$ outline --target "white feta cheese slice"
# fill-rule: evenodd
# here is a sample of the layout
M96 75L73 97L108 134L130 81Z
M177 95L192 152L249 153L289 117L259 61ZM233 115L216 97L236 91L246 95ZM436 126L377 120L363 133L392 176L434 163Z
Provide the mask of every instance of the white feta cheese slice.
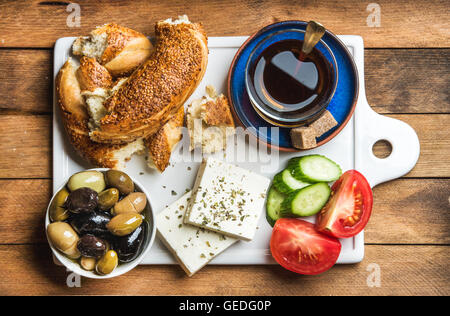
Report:
M192 192L188 192L184 196L157 215L157 233L160 239L173 254L187 274L191 276L198 271L215 257L239 240L194 226L183 223L183 219L191 193Z
M193 225L218 232L228 236L248 241L252 240L255 234L258 222L263 209L267 190L270 184L270 179L262 176L250 171L222 161L210 157L204 160L199 170L184 222Z

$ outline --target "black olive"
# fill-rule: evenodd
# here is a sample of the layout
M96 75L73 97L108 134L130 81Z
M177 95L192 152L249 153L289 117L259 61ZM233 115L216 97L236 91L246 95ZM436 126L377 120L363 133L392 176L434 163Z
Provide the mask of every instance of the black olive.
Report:
M134 232L126 236L120 237L116 237L113 242L113 247L117 254L120 262L125 263L129 262L135 259L139 254L142 247L143 242L147 226L145 220Z
M99 238L93 235L88 234L83 236L82 236L78 242L77 247L81 254L81 255L85 257L98 258L102 257L106 252L107 248L107 246L106 242Z
M94 211L90 213L85 213L74 216L70 223L77 233L81 235L88 234L92 234L96 236L101 238L106 235L109 235L109 232L105 225L111 220L111 216L107 213L99 211Z
M70 211L70 212L78 214L79 213L89 213L95 210L98 204L98 193L90 188L84 187L73 191L68 196L65 202L64 207Z

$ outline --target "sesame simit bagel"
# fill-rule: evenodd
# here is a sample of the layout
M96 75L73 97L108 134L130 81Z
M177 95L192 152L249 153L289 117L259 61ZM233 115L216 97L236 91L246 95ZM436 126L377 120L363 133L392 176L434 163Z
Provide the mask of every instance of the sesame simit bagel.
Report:
M182 17L178 21L167 20L156 23L156 40L155 51L129 78L112 96L105 101L104 106L108 113L100 120L98 126L89 134L92 140L103 143L125 143L133 141L141 137L147 137L154 134L176 113L193 92L200 82L206 69L208 55L207 40L205 32L200 24L188 22L187 17Z

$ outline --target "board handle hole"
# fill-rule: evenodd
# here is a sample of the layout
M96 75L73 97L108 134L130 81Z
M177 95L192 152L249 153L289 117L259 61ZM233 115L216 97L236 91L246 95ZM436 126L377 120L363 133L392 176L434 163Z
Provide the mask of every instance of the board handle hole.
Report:
M384 159L390 156L392 152L392 145L389 141L385 140L379 140L373 145L372 149L373 153L377 158Z

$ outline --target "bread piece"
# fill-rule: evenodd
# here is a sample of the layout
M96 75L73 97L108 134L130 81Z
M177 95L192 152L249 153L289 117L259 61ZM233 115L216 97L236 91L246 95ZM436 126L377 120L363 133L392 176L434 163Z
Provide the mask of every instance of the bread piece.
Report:
M108 168L123 169L125 165L125 161L129 160L132 154L141 152L145 149L142 139L140 139L128 144L112 145L96 143L89 138L89 129L88 124L90 119L84 102L79 83L76 76L77 67L73 60L69 59L60 70L56 79L56 95L59 109L61 113L63 124L67 132L69 140L79 154L95 166Z
M315 130L316 137L320 137L321 136L333 128L338 125L338 123L334 118L332 114L327 110L325 110L323 114L315 121L309 126Z
M206 102L202 103L202 118L205 123L210 126L223 126L234 127L234 121L232 116L227 98L222 94L218 96L216 90L213 86L209 85L205 88L206 93L209 98L206 98Z
M114 76L121 76L130 74L150 56L153 51L153 46L146 36L138 32L128 28L120 26L114 23L109 23L95 29L90 35L77 38L74 42L72 48L74 55L81 55L94 58L110 72Z
M184 118L184 107L181 107L175 116L170 119L157 133L145 139L144 143L148 150L148 156L147 160L149 167L157 169L159 172L163 172L169 164L171 154L175 146L182 138L182 129Z
M104 101L108 98L114 93L126 82L127 78L119 78L115 83L110 89L97 86L93 85L93 91L85 90L80 93L85 96L85 100L88 112L91 118L89 126L91 130L97 127L100 123L100 120L109 113L104 106Z
M299 149L309 149L313 148L317 146L316 139L316 132L313 128L309 127L297 127L299 128L295 128L291 129L290 133L292 146Z
M156 26L156 40L155 51L146 62L142 65L130 76L128 80L115 94L105 101L104 106L109 114L101 119L99 127L91 132L91 139L98 142L109 143L118 143L129 142L141 137L148 137L156 133L180 108L195 89L201 80L206 69L208 52L206 34L200 24L186 22L185 18L180 22L170 22L166 21L158 22Z
M229 106L227 98L222 94L218 96L214 87L206 86L206 96L201 99L195 100L188 106L187 115L187 125L190 137L190 150L201 146L203 153L210 153L226 149L227 138L235 133L235 126Z
M110 94L110 90L113 84L113 80L107 69L98 63L95 58L83 56L80 60L80 65L76 71L76 77L80 86L81 91L81 95L84 95L89 116L91 117L93 124L97 124L102 117L107 114L107 110L103 107L103 103Z
M101 65L93 58L83 56L80 60L80 65L76 72L76 76L80 86L82 92L85 91L93 91L99 88L108 89L113 85L113 81L112 77L106 68Z

